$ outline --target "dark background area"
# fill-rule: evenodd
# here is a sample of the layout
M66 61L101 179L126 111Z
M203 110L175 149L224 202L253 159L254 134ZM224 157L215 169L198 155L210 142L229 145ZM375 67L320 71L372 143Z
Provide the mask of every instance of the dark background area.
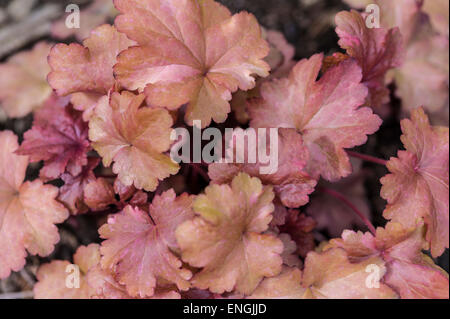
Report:
M308 57L315 53L323 52L327 55L340 50L337 44L338 39L334 30L334 16L338 12L349 8L339 0L217 0L235 12L245 10L253 13L264 27L281 31L290 43L296 47L296 59ZM54 253L47 258L28 257L28 263L24 273L14 274L8 283L0 280L0 291L16 291L30 284L29 279L23 278L27 272L31 273L40 263L55 259L70 259L75 249L81 244L86 244L98 240L94 219L90 215L73 218L60 227L61 231L61 241L57 246ZM360 152L386 159L397 154L397 150L402 148L400 141L399 109L400 105L398 100L392 95L392 114L384 120L384 124L378 132L369 138L368 143L358 148ZM374 226L383 226L385 222L381 215L386 203L380 196L380 186L379 179L387 173L386 168L370 163L363 164L371 173L365 184L374 218ZM38 0L29 12L30 16L44 6L53 5L59 6L57 12L49 17L48 22L57 19L63 15L65 6L70 3L78 3L82 8L90 3L90 0ZM0 122L0 130L8 129L13 131L20 136L32 126L32 115L23 118ZM32 37L0 58L0 63L5 61L9 56L21 50L31 48L37 41L46 40L54 42L62 42L50 37L48 31ZM2 46L1 37L2 32L16 22L2 16L11 0L0 0L0 46ZM438 264L449 272L449 255L447 250L445 254L439 258ZM29 170L28 179L37 178L39 166L34 164ZM63 42L75 42L74 37Z

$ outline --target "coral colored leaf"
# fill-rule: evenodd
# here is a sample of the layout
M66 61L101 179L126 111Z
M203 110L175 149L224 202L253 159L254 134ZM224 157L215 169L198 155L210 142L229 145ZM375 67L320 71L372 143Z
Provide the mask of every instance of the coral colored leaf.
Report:
M412 111L411 120L406 119L401 122L403 134L401 138L406 150L398 152L398 158L391 158L387 165L391 173L380 180L383 185L380 195L389 202L383 214L386 218L400 223L407 227L413 227L423 219L428 227L426 238L430 244L432 255L436 257L442 254L449 245L449 132L448 128L431 126L422 108Z
M384 261L380 258L375 256L361 261L357 263L351 263L348 258L346 252L340 248L333 248L321 253L310 252L305 261L305 266L302 283L305 288L309 288L313 298L322 299L384 299L397 298L397 294L393 290L383 283L379 282L379 287L372 287L367 284L371 272L365 272L369 265L377 267L380 277L386 272Z
M71 213L75 215L85 213L89 210L84 200L84 194L86 186L91 182L95 181L95 176L92 170L97 167L101 160L97 158L88 158L88 164L84 166L81 173L75 177L70 174L66 173L61 175L61 178L65 183L60 189L58 200L64 203L69 209Z
M444 3L448 6L447 1L433 0L404 0L400 1L384 0L372 0L371 3L378 5L380 10L380 26L386 30L397 27L400 29L406 53L403 65L395 70L390 71L389 78L395 80L396 88L396 94L402 101L402 107L406 114L415 108L423 107L429 112L432 122L448 126L448 112L449 108L448 99L449 66L448 11L445 7ZM444 33L437 34L433 27Z
M121 285L114 279L113 275L106 271L102 269L100 265L97 265L89 270L86 279L89 286L95 291L92 296L92 298L101 299L141 299L134 297L130 296L127 291L125 286ZM180 299L181 297L178 291L168 288L157 288L153 296L144 299Z
M115 84L113 73L113 67L116 62L116 58L119 53L135 43L128 39L125 35L118 32L114 26L106 25L102 25L92 31L90 36L83 43L83 45L73 43L69 45L63 44L57 44L51 51L49 58L49 63L51 67L51 71L48 77L48 82L56 91L60 96L64 96L73 93L72 102L77 110L85 111L85 120L89 119L92 113L92 109L100 97L106 94Z
M95 114L89 122L89 136L93 144L94 149L102 156L104 165L108 167L114 161L113 170L121 182L126 186L134 185L138 189L144 189L148 191L155 191L158 181L178 172L179 168L178 164L172 161L169 156L162 154L168 151L172 142L170 138L172 122L172 118L167 110L158 108L140 107L144 99L143 95L138 95L125 91L121 94L114 92L110 97L106 96L102 97L97 106Z
M311 298L309 290L301 286L302 273L300 269L294 268L284 267L282 271L278 276L264 279L251 296L247 297L247 299L307 299Z
M264 234L272 218L272 213L274 209L272 202L274 195L270 186L263 186L260 180L243 173L239 173L230 184L218 185L214 184L207 187L204 194L198 196L195 201L194 207L197 217L180 225L176 231L176 237L182 252L182 258L192 266L203 269L196 273L191 281L194 286L201 289L208 289L216 294L235 290L240 293L251 294L263 278L277 275L281 271L283 246L281 241L271 234Z
M449 299L449 285L448 274L442 269L435 265L431 258L425 255L421 250L426 247L424 237L424 229L420 226L416 229L407 229L400 224L391 222L387 224L385 228L378 228L375 237L370 233L355 232L347 230L343 232L342 239L333 239L325 249L332 247L339 247L345 249L351 260L359 260L378 256L384 259L386 263L387 272L383 279L383 282L398 292L402 299L416 299L418 298L435 299L439 298L444 299Z
M231 93L238 89L249 90L255 86L255 78L251 75L268 76L269 66L262 59L269 54L269 46L262 37L260 26L253 15L243 12L232 16L226 8L212 0L197 1L193 0L119 0L114 3L121 13L115 21L118 30L137 42L138 46L129 49L120 54L117 64L114 69L118 81L129 90L144 91L149 105L177 109L182 105L188 103L185 119L188 124L192 125L194 120L202 120L202 127L208 126L212 119L216 122L224 122L230 110Z
M270 150L270 145L278 145L276 150L278 151L276 162L266 163L267 159L256 158L256 163L252 163L249 158L250 150L256 150L261 141L258 135L254 140L254 144L249 137L248 143L241 144L233 141L247 132L240 130L235 131L229 143L229 150L235 155L233 164L221 163L215 163L210 165L208 169L208 174L213 181L219 183L225 183L229 182L240 172L244 172L252 176L257 177L265 184L272 185L276 194L284 205L295 208L306 204L309 200L308 195L313 192L316 184L316 180L310 177L304 170L309 158L308 150L303 144L302 137L292 129L279 129L277 135L277 142L269 140L273 138L268 129L266 138L267 144L267 153L271 152L276 155L275 149ZM231 159L232 155L226 154ZM244 164L239 164L238 160ZM270 163L273 167L269 167Z
M47 83L47 76L50 71L47 60L52 45L41 41L32 50L19 53L11 57L6 63L0 64L0 99L0 107L6 112L7 116L14 118L23 117L41 106L45 101L51 95L52 89Z
M55 200L59 189L50 185L44 185L41 180L23 183L28 162L28 157L14 154L18 147L17 137L10 131L0 132L0 278L5 278L9 275L11 270L16 271L20 270L25 264L26 250L32 255L48 256L53 250L55 245L59 240L58 230L54 224L63 222L68 217L68 213L64 206Z
M282 33L274 30L263 30L263 37L266 39L270 46L269 55L264 60L269 64L271 71L270 75L265 78L261 78L257 79L255 88L247 91L238 90L233 96L230 103L232 111L233 111L238 122L245 125L249 120L249 115L247 111L247 100L259 96L259 91L261 84L268 80L275 78L280 78L288 75L290 71L295 64L295 60L293 60L295 53L295 48L290 44L287 41Z
M336 15L335 19L337 27L336 32L340 38L339 45L346 50L348 55L356 59L361 67L363 74L362 82L369 88L369 93L366 104L376 109L389 102L389 91L385 86L385 82L386 72L390 69L400 66L403 58L403 49L401 36L398 28L387 30L383 28L367 28L365 20L362 15L355 11L348 12L342 11Z
M91 244L87 246L80 246L77 250L73 257L73 264L67 261L55 260L48 264L44 264L38 269L37 276L38 281L34 287L34 294L36 299L102 299L106 298L111 299L136 299L127 293L125 287L117 283L111 274L100 268L100 246L97 244ZM159 289L151 299L163 298L166 299L179 299L180 296L178 292L168 289ZM73 278L79 274L79 281ZM78 284L80 286L67 286L67 284L73 285Z
M134 43L125 36L120 33L113 26L103 25L92 31L91 36L84 41L84 46L75 43L68 45L62 44L58 44L52 49L49 57L49 61L52 71L49 75L48 79L51 86L56 90L59 95L66 95L77 92L95 92L101 94L105 94L114 86L114 80L112 68L116 62L116 56L123 50Z
M66 171L72 175L76 176L81 173L82 169L87 163L87 153L90 149L90 144L88 140L88 125L84 123L81 117L81 113L73 110L71 106L62 107L56 104L48 104L38 111L35 116L32 129L28 131L24 134L24 141L17 152L20 155L29 155L32 162L44 161L44 166L40 173L41 178L48 180L57 179Z
M59 20L53 23L52 28L52 35L57 38L61 39L65 39L74 35L79 41L85 40L90 34L91 30L108 21L108 19L115 17L118 13L113 4L113 0L95 0L86 8L80 11L81 21L79 28L69 28L67 25L67 21L73 13L71 11Z
M333 181L351 174L351 167L349 159L344 150L365 143L368 135L377 131L381 123L379 117L373 114L370 108L358 108L364 103L368 90L361 82L362 76L361 69L354 60L347 60L330 69L316 82L317 77L322 65L323 55L317 54L308 59L304 59L296 65L288 78L265 83L261 87L262 99L253 100L248 109L251 116L251 127L269 127L294 128L302 135L304 143L308 149L310 154L308 169L313 176L321 175L328 180Z
M420 7L422 6L423 0L403 0L399 1L385 0L343 0L355 9L365 9L370 4L376 4L379 8L379 16L380 24L382 28L390 29L395 27L399 27L404 41L407 44L417 31L417 23L424 18L421 16Z
M89 286L86 277L89 271L99 263L100 259L99 244L91 244L88 246L80 246L74 255L72 264L68 261L56 260L48 264L41 265L36 276L38 281L34 287L34 295L36 299L89 299L96 291ZM79 275L79 287L75 286L77 279L72 280L68 277L72 275L75 279L75 275ZM71 265L77 265L76 271ZM67 283L74 285L73 287L67 285Z
M91 36L84 41L84 46L74 43L69 45L61 44L57 44L51 51L49 58L49 62L52 71L49 75L48 79L51 86L62 96L77 92L93 92L101 94L105 94L114 86L114 80L112 68L116 62L116 56L123 50L124 50L134 43L124 35L118 32L114 26L107 25L103 25L92 31Z
M297 254L297 246L296 242L292 240L290 235L285 233L281 233L283 234L278 234L278 238L282 241L284 247L284 251L281 255L283 260L283 264L287 266L292 267L296 266L297 267L302 265L302 263Z
M186 290L190 287L189 280L192 273L184 267L181 261L174 252L178 249L175 238L175 228L181 223L191 218L193 214L191 209L193 197L185 194L175 198L175 194L172 190L155 197L148 213L136 208L128 206L119 214L111 216L107 223L99 229L100 236L106 240L102 244L101 250L102 258L101 264L103 269L114 272L116 280L121 284L125 285L128 293L132 296L153 296L157 283L168 281L177 285L179 289Z
M448 114L449 106L448 102L449 78L449 41L447 37L435 35L431 32L416 40L408 46L405 63L393 73L393 78L397 86L396 94L402 101L402 106L405 113L422 106L429 112L432 120L440 124L448 126Z

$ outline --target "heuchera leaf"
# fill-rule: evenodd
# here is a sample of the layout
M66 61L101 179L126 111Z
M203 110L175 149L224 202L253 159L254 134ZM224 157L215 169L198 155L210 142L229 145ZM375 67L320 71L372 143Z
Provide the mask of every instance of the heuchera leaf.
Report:
M368 135L376 132L381 124L380 118L372 113L370 108L359 108L364 102L368 92L367 88L361 83L362 75L360 68L355 60L347 60L330 69L316 82L317 77L322 65L323 55L317 54L308 59L303 59L294 68L288 78L265 83L261 87L262 98L253 101L249 106L252 127L273 127L294 128L301 134L310 154L308 170L312 176L322 175L325 179L333 181L351 174L351 167L349 159L344 149L349 148L365 143Z
M278 235L279 239L282 241L284 248L284 252L280 255L282 256L283 264L287 266L292 267L296 266L297 267L302 265L302 262L299 257L297 253L297 246L296 242L292 239L290 235L285 233L282 233Z
M87 277L87 281L89 285L95 292L92 297L98 299L180 299L181 297L179 292L173 289L167 288L159 288L155 289L153 296L144 298L134 297L128 294L125 286L118 283L114 278L112 274L102 269L100 265L98 265L89 270Z
M106 25L102 25L92 31L90 36L83 43L83 45L73 43L69 45L63 44L58 44L51 50L49 58L49 63L51 67L51 71L48 77L48 82L57 93L61 96L72 94L72 102L75 108L81 111L85 111L85 120L89 119L92 113L92 109L100 97L108 93L115 84L113 73L113 67L116 62L116 58L119 53L135 43L128 39L125 35L118 32L114 26Z
M423 6L423 12L427 13L434 28L441 34L449 38L449 2L445 0L425 0Z
M108 206L116 203L115 195L113 185L104 178L97 178L86 185L84 191L84 201L89 208L94 211L100 211L105 210Z
M271 220L274 207L272 203L274 196L271 186L263 186L260 180L243 173L239 173L230 184L210 185L205 190L205 194L199 195L194 202L194 209L197 217L180 225L176 231L176 237L182 252L182 258L192 266L202 268L200 272L196 273L191 281L194 286L201 289L208 289L214 293L222 293L234 290L239 293L251 294L263 278L275 276L281 271L283 246L281 240L270 234L264 234Z
M88 285L87 278L88 272L100 262L100 253L98 244L91 244L87 246L80 246L77 250L73 257L73 264L68 261L56 260L50 263L40 266L36 276L38 281L34 287L34 297L37 299L88 299L95 293L94 289ZM79 287L67 285L67 282L75 286L75 281L69 282L69 275L74 275L79 274ZM74 265L78 267L79 273L68 267ZM69 272L65 271L69 269Z
M305 288L309 288L313 298L322 299L384 299L397 298L397 294L385 284L380 282L378 288L367 285L367 277L371 274L365 271L370 264L378 267L380 276L384 275L386 271L385 264L381 258L376 256L365 259L357 263L351 263L345 251L340 248L334 248L320 253L310 252L306 258L302 284Z
M193 213L191 209L193 197L186 194L177 197L172 190L155 197L148 213L136 208L128 206L121 212L110 217L107 223L99 229L100 236L106 240L102 244L101 251L102 257L101 264L103 269L114 272L116 280L121 284L125 285L128 293L132 296L153 296L157 282L168 281L177 285L180 290L186 290L190 287L189 280L192 275L188 269L184 268L182 262L174 253L178 248L175 238L175 229L181 223L193 217Z
M365 9L369 4L373 3L374 0L343 0L343 2L347 4L351 7L357 9Z
M264 279L250 297L246 299L308 299L312 297L310 290L301 286L302 272L300 269L296 268L283 267L282 272L278 276Z
M335 19L336 23L336 32L340 39L338 43L342 48L346 50L348 55L356 59L361 67L363 74L362 82L369 88L369 94L367 98L366 104L377 110L389 102L389 91L385 85L386 72L390 69L400 66L403 59L403 48L401 36L398 28L391 29L387 30L383 28L367 28L365 19L357 11L342 11L336 15Z
M6 63L0 64L0 74L3 74L0 78L0 106L6 113L8 117L16 118L25 116L41 106L46 99L50 97L52 90L46 80L47 76L50 71L47 61L47 57L50 51L52 45L45 42L38 42L31 51L21 52L11 57Z
M268 75L269 67L262 59L269 53L269 46L262 37L260 27L255 17L246 11L232 16L228 10L220 4L212 0L199 1L193 0L119 0L114 3L121 14L115 20L116 27L139 44L120 54L114 70L118 80L128 90L139 90L145 93L149 105L176 109L189 102L184 120L192 126L194 120L202 120L202 127L209 126L211 119L219 123L224 122L230 110L231 93L238 89L249 90L255 86L254 74L264 77Z
M344 249L353 261L362 260L376 256L383 258L386 264L387 271L382 281L395 290L404 299L415 299L419 298L434 299L440 298L445 299L449 299L449 285L448 274L442 269L435 265L432 259L425 255L422 251L427 246L424 240L424 228L420 226L415 229L409 229L405 228L399 224L391 222L387 224L385 228L378 228L375 237L370 233L355 232L348 230L344 231L342 235L342 239L333 239L325 249L332 247L339 247Z
M64 184L60 189L58 200L64 203L69 209L71 213L75 215L85 213L88 211L88 207L84 200L84 194L86 186L90 183L96 180L93 170L97 167L100 162L100 158L88 158L88 164L84 166L81 173L75 177L68 173L61 174L61 178L64 182Z
M427 117L422 108L412 111L411 120L407 119L401 121L403 134L401 139L407 151L398 151L398 158L391 158L387 165L391 173L380 180L383 185L380 195L389 202L383 214L386 218L400 223L406 227L413 227L423 219L428 227L426 238L430 244L431 252L434 257L440 256L449 245L449 132L448 128L431 126Z
M158 185L158 181L178 172L179 168L178 164L172 161L169 156L162 154L168 151L172 143L170 139L171 127L173 122L172 118L167 110L159 108L140 107L144 99L144 95L138 95L125 91L121 94L114 92L109 96L105 96L101 98L96 108L95 114L89 122L89 136L94 148L102 157L104 165L108 167L114 161L113 170L121 182L126 186L134 185L136 188L148 191L154 191Z
M426 109L434 123L438 123L448 126L448 112L449 106L448 102L449 76L449 42L448 37L435 35L431 32L416 40L409 45L406 55L405 63L393 73L393 78L397 86L396 94L402 101L402 106L405 113L422 106Z
M329 69L337 65L341 62L351 58L349 55L340 52L336 52L331 55L324 58L321 71L322 73L326 73Z
M118 13L113 4L113 0L95 0L87 7L79 12L82 20L80 24L79 28L68 28L66 22L69 15L73 13L71 11L59 20L53 23L52 28L52 36L61 39L65 39L74 35L79 41L85 40L90 34L91 30L106 22L110 18L114 18Z
M259 135L255 139L255 145L249 142L242 145L234 142L237 135L243 133L243 130L235 131L229 143L230 149L236 157L240 154L244 154L243 164L237 164L235 159L234 164L220 163L214 163L208 166L208 174L213 182L222 183L228 183L240 172L244 172L252 176L257 177L265 184L273 185L276 194L284 205L295 208L306 204L309 200L308 195L313 192L316 184L316 180L309 176L304 170L309 158L308 150L304 145L301 136L292 129L278 129L278 167L275 167L275 171L264 174L261 171L261 167L265 167L269 164L263 164L261 160L257 156L256 163L249 163L248 154L250 149L255 149L259 143ZM266 140L268 145L270 144L269 132L267 132ZM271 147L267 146L267 153Z
M25 174L28 163L28 157L14 154L18 147L17 137L11 131L2 131L0 135L0 278L5 278L9 276L11 270L16 271L20 270L25 264L26 250L32 255L48 256L53 250L55 245L59 240L58 230L54 224L63 222L68 217L68 213L62 204L55 201L59 190L51 185L44 185L40 179L24 183Z
M32 129L27 131L24 135L24 141L17 152L20 155L29 155L32 162L44 161L44 166L40 172L40 176L45 180L50 180L58 178L66 171L73 176L80 174L83 166L87 164L87 153L91 148L88 139L88 125L83 122L80 112L74 111L71 105L63 107L55 103L46 105L36 113Z

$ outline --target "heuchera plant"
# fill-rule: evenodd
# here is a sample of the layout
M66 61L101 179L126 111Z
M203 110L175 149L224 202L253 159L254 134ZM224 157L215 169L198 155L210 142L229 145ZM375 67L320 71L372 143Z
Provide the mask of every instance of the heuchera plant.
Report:
M373 1L381 7L381 28L367 28L364 14L354 10L336 14L336 31L342 51L326 57L322 53L294 62L294 51L279 32L262 29L253 15L246 12L234 14L214 0L114 0L118 14L113 25L104 24L93 29L81 44L38 44L29 52L21 52L0 66L0 103L8 117L21 117L35 110L33 125L19 146L18 137L10 131L0 132L0 280L23 268L27 255L49 256L60 239L56 225L77 214L108 212L108 219L99 222L99 242L79 247L71 261L54 260L39 267L33 292L39 298L449 298L449 275L434 262L449 246L449 127L431 124L427 112L435 116L445 103L440 71L435 68L435 82L414 82L439 53L426 45L448 50L448 27L431 0ZM278 171L267 174L260 173L261 162L176 164L170 157L172 127L191 126L200 119L202 128L222 123L232 117L245 128L278 128ZM348 151L367 142L367 137L379 130L390 101L389 83L395 81L406 118L401 121L403 150L387 161ZM381 179L381 197L387 201L384 227L373 227L363 188L363 172L354 156L386 166L390 173ZM210 183L198 194L189 194L176 178L184 165ZM79 288L66 286L67 269L72 263L80 268ZM38 179L25 181L27 164L44 161ZM117 12L111 6L99 20L89 22L89 26L100 24ZM314 237L314 230L325 230L334 238ZM424 22L417 16L428 17L426 32L415 32ZM347 1L356 8L363 8L367 1ZM54 34L65 37L60 25L54 25ZM374 270L378 278L367 280ZM82 39L87 29L76 34ZM101 1L86 10L92 12Z

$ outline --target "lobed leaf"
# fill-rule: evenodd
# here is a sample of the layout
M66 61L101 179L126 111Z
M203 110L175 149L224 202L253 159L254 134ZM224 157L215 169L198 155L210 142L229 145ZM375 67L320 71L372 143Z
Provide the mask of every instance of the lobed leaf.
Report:
M48 77L48 81L52 88L61 96L72 94L72 102L77 110L85 111L85 120L88 120L92 114L92 109L98 101L100 97L108 93L111 88L115 85L115 80L113 74L113 67L116 63L116 58L119 53L135 43L128 39L125 35L118 32L115 27L105 24L93 30L88 38L84 40L83 45L73 43L69 45L59 43L50 51L49 62L51 71Z
M258 154L256 158L256 163L251 163L249 159L249 154L251 150L258 150L261 138L257 132L254 144L249 138L244 144L237 143L236 139L246 133L242 130L235 131L229 142L229 147L228 152L232 151L233 156L233 163L227 164L224 159L220 162L209 165L208 169L208 173L212 181L218 183L225 183L229 182L240 172L244 172L252 176L257 177L265 184L274 186L274 191L284 205L295 208L306 204L309 200L308 195L312 193L317 182L304 171L309 158L308 150L303 143L302 137L295 132L295 130L282 128L278 130L277 135L278 144L277 149L270 150L271 143L268 130L266 136L267 147L266 153L272 152L277 155L277 166L271 163L274 167L268 171L269 163L264 163ZM266 173L260 169L267 168ZM243 163L239 164L238 160Z
M40 172L40 176L45 180L57 179L66 171L75 177L80 174L84 166L88 164L87 157L87 153L91 148L88 139L88 125L82 121L81 113L74 111L71 105L63 106L53 103L49 103L37 112L34 120L32 129L24 133L24 141L17 151L18 155L28 155L31 162L44 161L44 166Z

